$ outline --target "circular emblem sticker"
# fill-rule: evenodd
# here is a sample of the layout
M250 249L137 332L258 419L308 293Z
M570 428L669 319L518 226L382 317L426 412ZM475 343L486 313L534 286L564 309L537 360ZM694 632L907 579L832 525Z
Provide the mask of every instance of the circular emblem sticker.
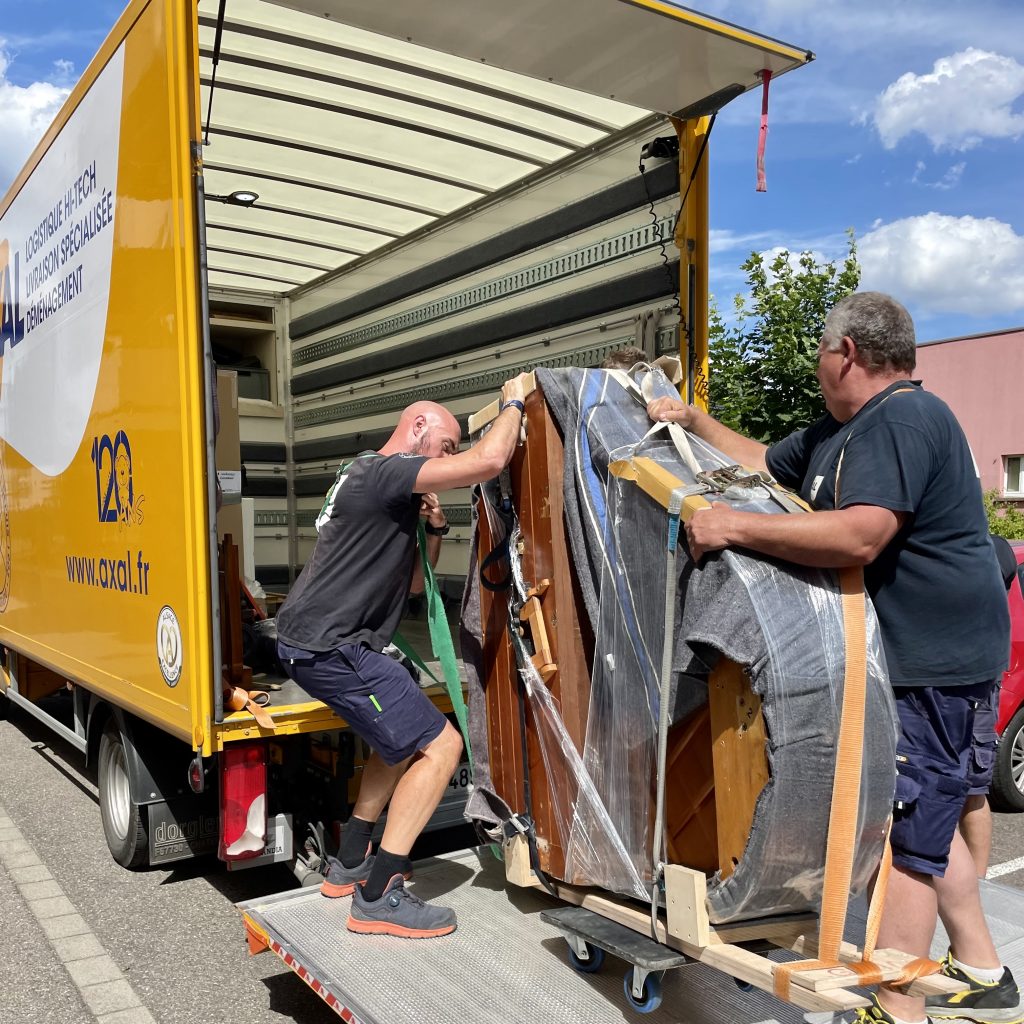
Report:
M159 613L156 634L156 642L159 667L165 681L170 687L174 687L179 681L181 674L183 657L180 627L176 616L171 606L164 606Z

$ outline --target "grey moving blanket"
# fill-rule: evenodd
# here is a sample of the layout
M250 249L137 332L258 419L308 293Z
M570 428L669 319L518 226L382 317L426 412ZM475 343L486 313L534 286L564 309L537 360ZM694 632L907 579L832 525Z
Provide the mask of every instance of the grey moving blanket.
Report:
M537 380L564 437L566 522L580 586L596 638L587 740L581 757L565 751L571 744L549 742L545 758L559 763L569 796L560 826L570 868L608 889L648 901L652 867L651 780L655 773L661 654L666 622L665 583L669 571L679 574L673 629L672 721L677 721L707 701L707 676L722 654L744 667L762 704L768 738L769 781L759 797L745 853L729 879L709 879L709 910L715 923L817 909L820 901L845 665L843 620L837 579L831 571L802 568L729 550L709 557L698 568L689 560L684 538L669 559L667 513L634 484L609 475L608 462L638 454L654 459L686 484L695 483L692 460L704 471L728 465L731 461L690 434L691 461L660 432L647 436L653 426L639 397L604 370L537 370ZM863 768L852 891L866 889L883 848L895 783L896 718L874 613L867 602L868 672ZM493 826L509 812L491 792L485 760L479 767L467 815ZM479 682L470 688L475 751L486 749L486 719ZM788 514L762 490L729 501L737 507L773 514ZM659 370L636 372L652 394L676 395ZM465 602L464 644L473 645L475 565ZM548 734L558 729L557 711L533 706L546 716ZM472 650L464 650L473 685ZM675 775L670 785L686 785Z

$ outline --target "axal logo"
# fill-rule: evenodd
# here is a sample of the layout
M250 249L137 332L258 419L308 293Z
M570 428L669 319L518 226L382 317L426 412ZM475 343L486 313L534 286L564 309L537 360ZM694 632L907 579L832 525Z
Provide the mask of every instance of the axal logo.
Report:
M16 249L12 253L9 240L0 240L0 360L8 348L12 348L24 338L25 330L25 322L20 305L20 278L19 255Z
M143 511L144 497L136 491L133 469L132 452L127 434L121 429L111 441L110 435L94 438L91 450L91 456L94 466L98 518L100 522L142 523L144 516Z

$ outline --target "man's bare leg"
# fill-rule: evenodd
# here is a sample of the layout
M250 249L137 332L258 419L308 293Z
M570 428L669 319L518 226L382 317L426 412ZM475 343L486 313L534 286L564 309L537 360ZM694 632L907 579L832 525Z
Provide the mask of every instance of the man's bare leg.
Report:
M393 794L402 777L409 768L412 758L406 759L393 766L387 765L375 751L364 765L357 801L352 812L353 816L365 821L376 822Z
M412 762L399 780L391 798L387 822L380 847L395 855L408 856L413 844L435 811L462 755L463 746L461 735L447 722L445 728Z
M982 969L999 969L1002 965L990 934L982 907L975 862L963 837L957 831L951 844L948 867L943 878L933 878L939 913L950 939L950 947L954 957L962 963Z
M450 934L457 926L455 910L422 901L406 890L400 876L412 846L437 807L462 754L463 744L459 734L447 721L441 733L422 750L399 781L391 799L385 832L367 881L355 889L347 927L351 931L364 934L386 934L419 939Z
M908 871L895 865L891 874L878 939L878 948L897 948L916 957L928 957L938 915L942 913L943 922L950 936L951 946L957 959L982 969L997 969L1001 964L992 942L982 910L974 863L963 839L957 832L951 844L949 863L943 878ZM883 987L879 991L879 1004L890 1014L907 1021L921 1021L925 1016L925 999L906 995Z
M967 799L959 824L959 828L975 865L976 872L979 879L985 878L990 861L993 823L990 805L985 795L971 795Z
M915 957L928 957L937 921L937 899L933 877L894 865L889 880L876 947L898 949ZM917 1022L926 1018L924 997L912 997L881 986L878 992L878 1002L886 1012L905 1021Z

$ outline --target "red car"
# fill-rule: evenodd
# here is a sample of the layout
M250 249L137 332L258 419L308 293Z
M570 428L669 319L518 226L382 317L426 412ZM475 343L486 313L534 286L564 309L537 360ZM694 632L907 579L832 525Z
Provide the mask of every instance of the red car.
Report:
M991 791L992 805L1000 810L1024 811L1024 592L1024 541L1012 541L1011 546L1017 561L1017 575L1009 590L1009 602L1011 622L1011 648L1009 669L1003 678L997 731L1000 737Z

